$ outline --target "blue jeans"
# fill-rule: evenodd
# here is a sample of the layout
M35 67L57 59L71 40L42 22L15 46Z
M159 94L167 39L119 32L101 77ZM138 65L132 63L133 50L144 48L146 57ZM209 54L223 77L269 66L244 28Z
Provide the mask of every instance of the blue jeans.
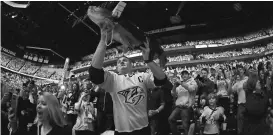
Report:
M168 119L170 126L172 134L173 135L179 135L177 127L177 119L179 115L182 121L182 125L184 129L185 133L185 135L189 134L188 133L190 121L191 115L193 112L192 113L192 108L190 108L184 107L186 108L175 107L175 108L171 114Z
M246 110L245 105L246 104L239 104L237 110L237 134L239 135L243 133L244 119L244 114Z

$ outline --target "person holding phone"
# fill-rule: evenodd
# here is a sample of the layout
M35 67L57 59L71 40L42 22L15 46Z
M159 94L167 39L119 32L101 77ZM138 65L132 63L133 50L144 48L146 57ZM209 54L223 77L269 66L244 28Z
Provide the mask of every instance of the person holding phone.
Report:
M95 133L94 126L95 114L95 110L94 106L90 100L90 92L88 91L84 91L86 92L82 92L81 97L80 97L78 102L76 103L75 104L75 110L78 116L77 115L77 119L75 125L73 126L73 130L75 130L75 135L94 135Z

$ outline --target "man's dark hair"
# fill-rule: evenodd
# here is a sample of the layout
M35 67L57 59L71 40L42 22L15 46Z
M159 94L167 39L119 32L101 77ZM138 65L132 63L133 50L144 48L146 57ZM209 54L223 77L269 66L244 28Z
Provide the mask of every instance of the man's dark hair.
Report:
M28 83L29 82L25 82L24 84L23 82L23 87L27 87Z
M29 83L29 84L34 85L35 85L35 81L33 80L32 79Z
M269 66L272 64L270 63L272 62L268 61L266 63L266 69L269 70Z
M16 92L20 92L20 89L16 89Z
M208 69L206 68L204 68L200 71L206 71L208 74Z
M213 68L210 68L210 71L217 71Z
M244 69L245 68L241 65L236 65L237 70L238 69L240 68Z
M189 75L189 72L185 70L181 72L181 75Z

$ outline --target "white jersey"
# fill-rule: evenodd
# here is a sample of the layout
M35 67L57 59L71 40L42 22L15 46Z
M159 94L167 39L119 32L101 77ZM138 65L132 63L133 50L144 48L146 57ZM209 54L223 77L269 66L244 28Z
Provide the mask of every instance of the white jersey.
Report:
M238 96L238 104L245 103L246 103L246 96L245 92L244 87L243 88L244 83L248 81L248 77L244 77L244 79L236 82L232 87L232 89L233 91L237 92Z
M224 108L222 107L217 107L215 111L214 111L210 108L207 106L203 108L205 109L204 110L201 116L200 115L200 120L202 120L202 117L205 117L207 120L205 124L204 130L203 133L208 134L219 134L220 130L220 126L218 121L220 116L222 115L224 118L225 121L226 117L224 114Z
M130 132L141 129L148 126L147 103L147 90L155 86L152 79L150 74L144 73L137 73L131 76L125 75L119 75L113 72L105 71L104 76L104 82L98 86L111 94L113 102L114 121L115 125L116 131L121 132Z
M196 81L192 78L191 78L189 79L185 82L188 85L189 89L186 89L180 85L176 88L176 92L178 97L175 103L176 106L181 105L186 105L190 107L194 104L195 96L197 88L198 87Z

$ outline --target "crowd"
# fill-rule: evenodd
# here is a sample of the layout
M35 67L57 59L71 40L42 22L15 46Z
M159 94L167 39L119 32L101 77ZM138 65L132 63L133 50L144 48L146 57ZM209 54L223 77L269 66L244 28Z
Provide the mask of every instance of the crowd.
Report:
M8 63L9 62L10 62L13 57L12 57L8 55L1 55L1 64L2 66L6 66Z
M40 68L40 66L36 66L34 63L30 62L26 62L25 64L19 72L31 75L34 75L36 71Z
M41 80L31 78L9 71L5 69L1 70L1 135L57 135L61 134L70 135L97 135L101 134L122 135L169 135L167 134L178 135L182 132L186 135L200 134L207 135L227 135L231 134L244 135L273 135L273 57L269 56L249 61L217 63L212 65L202 64L191 67L167 67L163 70L158 65L158 60L154 61L149 58L148 39L142 51L143 61L132 61L124 55L117 60L117 73L106 70L116 69L113 65L102 70L104 52L106 48L105 44L107 28L101 27L101 40L92 64L84 74L89 75L87 79L75 78L80 75L72 76L63 84L45 83ZM60 79L62 71L47 67L37 67L21 59L1 54L1 65L16 71L22 71L46 78ZM185 45L212 44L218 44L225 45L253 41L273 34L271 29L240 37L209 41L186 42ZM240 51L231 51L212 54L200 54L197 59L205 59L237 56L260 53L272 47L272 43L268 47L245 48ZM149 68L146 72L133 72L132 67L143 66L145 61ZM196 58L184 55L167 60L174 61L192 60ZM117 54L110 54L106 58L114 58Z
M215 44L213 45L223 46L235 44L250 42L261 39L267 37L272 36L273 33L272 32L273 28L268 28L270 29L262 30L261 30L257 32L250 33L244 36L238 37L232 37L215 40L211 40L197 41L188 41L184 43L177 43L168 45L164 45L161 47L166 48L174 48L184 46L189 46L204 45L208 45Z
M8 62L7 68L17 71L19 71L22 67L23 65L24 67L25 61L24 60L17 58L12 59L9 63Z
M3 69L1 69L1 84L3 84L9 88L10 89L22 89L22 85L24 81L25 82L29 80L35 80L35 85L40 86L44 86L42 85L53 83L52 81L42 79L38 79L22 75L17 73L11 72L7 70Z
M235 51L237 50L232 51L228 51L217 53L201 54L197 56L197 59L216 59L220 58L235 57L245 55L259 54L263 52L268 49L265 47L254 47L252 48L243 48L242 51Z
M192 132L192 125L195 124L195 132L199 131L204 134L220 133L225 134L236 133L236 131L245 135L255 135L264 133L268 135L272 133L273 129L269 130L269 124L273 119L268 115L268 111L261 113L262 116L257 118L265 120L252 119L251 115L246 113L242 113L240 109L242 102L246 106L249 99L242 100L240 96L243 86L248 87L253 83L253 77L259 77L259 87L266 92L269 97L270 104L266 104L266 111L272 104L272 80L269 79L272 75L272 66L273 56L262 58L247 62L232 62L220 64L216 63L211 65L199 65L192 67L178 67L174 68L168 67L165 69L165 73L173 85L173 90L168 90L172 96L168 101L165 93L163 99L157 94L163 90L150 90L153 91L148 99L152 108L159 107L163 101L167 110L163 111L158 114L151 114L151 120L156 122L151 124L152 134L168 134L170 131L174 135L182 131L189 133ZM15 134L36 134L38 128L32 128L37 124L52 120L59 128L56 129L56 133L63 133L80 135L85 133L92 134L98 134L110 130L114 130L112 98L108 93L92 83L88 79L69 81L62 85L48 85L38 86L38 80L30 81L30 78L24 77L18 74L1 70L1 84L12 85L13 89L5 93L1 91L2 99L1 105L2 121L2 129L1 134L5 135L10 133ZM7 108L12 107L11 95L13 96L17 94L18 99L22 104L18 103L18 106L25 106L16 108L17 114L18 127L13 123L12 110ZM185 85L191 86L193 92L190 91L188 98L193 98L194 101L187 104L180 109L179 105L188 94L182 90L187 88ZM49 111L42 110L46 103ZM249 127L257 127L256 129L250 130ZM221 124L228 124L222 128ZM146 71L151 75L151 70ZM245 85L240 85L243 81ZM178 129L182 126L182 130ZM258 75L255 75L256 71Z
M215 44L213 45L223 46L236 44L250 42L258 40L264 38L269 37L273 35L273 28L268 28L270 29L263 30L257 31L259 32L250 33L244 36L240 37L232 37L215 40L194 41L188 41L184 43L177 43L165 45L161 45L164 49L173 48L184 46L206 45L210 45ZM141 54L141 51L139 50L133 50L135 51L130 51L126 54L120 53L117 51L116 52L114 51L111 53L107 53L105 57L105 60L111 60L120 57L124 55L128 57L132 57L139 56L136 54ZM91 65L91 61L90 60L92 57L90 57L89 60L88 60L80 64L74 66L73 69L78 69L86 66L90 66ZM189 56L176 58L177 59L179 59L179 61L184 60L189 60L193 57L190 55Z
M46 78L54 80L61 80L62 76L62 73L59 72L63 72L59 70L61 69L53 69L40 64L38 64L31 62L18 58L8 55L4 53L1 53L1 64L2 66L12 70L16 71L20 73L28 74L29 75L33 75L39 77Z
M242 48L240 52L240 50L227 51L215 53L201 54L197 55L195 59L194 56L190 54L186 54L177 56L167 57L168 62L180 62L184 61L201 60L212 59L227 58L241 56L246 55L259 54L265 51L272 50L273 46L272 48L273 44L271 43L270 43L265 46L257 46L250 48ZM137 61L133 61L132 64L134 68L146 66L146 64L141 60L135 60ZM116 70L116 65L108 65L108 66L103 69L107 70ZM87 75L87 72L81 72L83 73L78 73L77 76ZM158 63L158 59L154 61L157 63Z
M139 50L132 50L134 51L129 51L126 53L125 54L123 53L112 52L111 54L111 52L107 53L104 59L107 60L112 60L118 57L120 57L124 55L124 56L131 57L139 56L136 54L141 54L141 51ZM91 60L92 58L92 56L90 56L89 60L88 60L84 62L79 64L80 65L76 65L72 68L74 69L78 69L82 67L90 66L91 64L90 58Z

